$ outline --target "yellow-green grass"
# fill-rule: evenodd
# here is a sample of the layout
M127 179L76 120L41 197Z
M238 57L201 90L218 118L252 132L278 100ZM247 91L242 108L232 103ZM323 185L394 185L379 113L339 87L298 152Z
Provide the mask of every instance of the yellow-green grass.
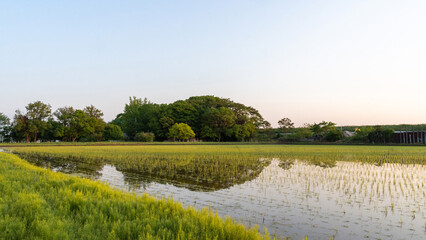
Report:
M54 172L34 166L12 154L0 153L0 239L268 239L268 237L260 235L256 229L247 230L244 226L235 222L230 218L222 219L207 209L199 211L190 208L186 209L172 200L157 200L147 194L140 196L115 190L102 183Z

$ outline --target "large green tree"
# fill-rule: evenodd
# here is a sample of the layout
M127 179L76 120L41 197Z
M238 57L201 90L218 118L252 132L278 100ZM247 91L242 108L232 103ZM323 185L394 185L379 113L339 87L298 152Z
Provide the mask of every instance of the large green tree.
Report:
M83 136L89 136L95 132L95 129L91 121L90 116L87 115L84 111L80 110L76 110L73 114L71 118L69 132L67 132L67 134L71 139L72 142L74 142Z
M40 101L36 101L36 102L28 104L26 107L27 113L27 115L30 121L32 132L34 138L34 142L36 142L39 134L41 134L42 135L47 128L47 120L51 115L51 106Z
M37 102L29 103L26 107L26 113L21 113L18 109L15 114L13 126L13 130L18 138L24 137L28 143L32 137L35 143L39 136L43 136L44 133L47 128L47 120L51 115L51 106L40 101L35 101Z
M92 126L94 130L92 134L91 134L85 137L91 141L101 141L103 137L103 135L106 125L105 121L103 119L103 112L92 105L85 107L83 110L89 118L88 120Z
M24 139L27 141L25 142L30 142L31 135L32 129L30 128L34 127L30 124L30 121L27 115L22 113L20 110L16 110L15 112L13 124L12 130L13 128L13 137L17 140L21 141L20 140Z
M54 136L62 139L66 141L70 141L72 137L71 136L71 122L75 112L74 108L72 107L64 106L66 107L59 108L55 111L53 115L56 117L58 123L56 127L53 131L54 131Z

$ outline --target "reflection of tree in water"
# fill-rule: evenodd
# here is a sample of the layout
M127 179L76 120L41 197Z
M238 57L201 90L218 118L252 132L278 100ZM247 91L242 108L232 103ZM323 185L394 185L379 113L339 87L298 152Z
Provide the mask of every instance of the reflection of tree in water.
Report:
M228 188L257 178L264 168L266 166L270 164L270 160L265 159L256 162L254 161L241 162L238 164L232 164L221 159L217 160L213 163L207 162L189 161L189 164L183 164L179 161L172 162L161 160L141 162L134 164L128 162L103 159L87 159L80 157L68 156L51 156L48 154L38 153L17 153L21 158L25 159L35 165L61 172L72 174L77 174L97 179L101 176L101 172L105 164L110 164L116 167L123 174L125 183L131 188L138 189L145 188L147 184L154 182L164 184L170 184L179 187L183 187L195 191L213 191Z
M81 160L81 159L70 158L52 157L40 155L34 155L22 153L15 153L16 155L34 165L44 168L50 169L59 172L70 174L80 174L86 177L99 178L101 175L100 170L101 172L105 164L99 161L89 163Z
M123 174L125 183L130 186L131 189L146 189L147 185L151 183L169 184L178 187L183 187L193 191L214 191L231 187L235 185L244 183L244 182L253 180L253 179L257 178L262 171L266 165L262 165L262 166L256 169L248 169L244 172L240 172L239 175L240 175L238 179L233 179L221 180L217 179L201 180L199 178L187 174L183 171L179 174L173 174L165 175L163 171L151 171L150 173L139 171L132 169L126 169L120 166L116 166L117 170Z
M294 161L290 160L284 160L280 161L279 165L282 169L287 170L291 169L292 165L293 165Z
M318 166L324 168L332 168L336 166L336 161L334 160L327 160L321 159L321 160L314 158L310 158L312 159L301 159L299 160L306 163L306 164ZM280 160L279 167L280 167L285 170L290 170L293 165L295 160L291 160L287 159L288 160Z

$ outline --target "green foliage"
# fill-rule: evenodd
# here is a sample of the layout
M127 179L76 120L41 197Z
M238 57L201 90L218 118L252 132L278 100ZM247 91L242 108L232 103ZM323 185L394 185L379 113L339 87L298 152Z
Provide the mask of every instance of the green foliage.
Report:
M367 143L368 141L368 135L375 129L372 127L362 127L360 128L356 128L355 130L355 134L351 139L351 141L356 142L362 142Z
M425 131L426 129L426 124L399 124L397 125L381 125L382 128L396 131ZM372 128L375 126L343 126L341 127L343 131L348 131L355 132L356 129L368 128Z
M71 140L73 142L77 140L81 137L84 136L88 136L95 133L95 127L92 120L84 111L80 110L76 110L72 115L70 121L70 126L66 134Z
M250 123L247 123L242 125L236 124L233 126L231 134L235 134L235 139L236 137L237 141L244 142L242 141L247 141L252 138L254 134L256 131L256 129L254 125Z
M270 122L264 121L260 128L256 131L256 140L262 142L267 142L274 141L278 135L275 129L271 127L271 124L269 123Z
M29 142L32 137L35 143L38 137L39 137L45 140L53 141L57 139L61 139L67 141L76 141L83 138L86 141L97 141L101 140L106 124L102 118L103 112L91 105L82 110L75 110L71 107L65 107L59 108L51 115L51 106L38 101L29 104L26 107L27 112L24 114L17 110L15 114L13 125L13 135L18 141L24 139ZM57 119L56 121L53 116Z
M336 129L335 124L336 123L323 121L320 123L315 123L311 125L309 125L309 127L312 132L315 139L316 140L324 140L330 142L334 142L343 139L343 134L341 130Z
M124 136L120 126L113 124L106 124L103 135L103 139L107 141L112 140L123 140L124 138Z
M94 130L93 132L86 136L84 137L90 141L101 141L103 137L104 129L105 131L106 124L102 118L104 114L103 113L102 111L96 108L92 105L91 105L84 108L83 111L89 117L88 120L89 124L91 125Z
M343 132L340 130L336 128L331 128L325 133L324 137L325 141L331 142L335 142L343 139Z
M278 121L279 127L284 133L286 133L291 132L294 128L294 123L288 118L284 118Z
M5 239L263 239L269 239L269 236L262 237L255 228L248 230L242 225L229 218L223 220L208 209L197 211L192 208L183 208L181 204L176 203L172 200L157 200L148 195L138 196L113 189L101 183L53 172L33 166L10 154L0 153L0 238Z
M32 125L31 126L30 119L24 114L22 114L18 109L15 113L13 124L13 135L16 139L20 139L25 138L27 143L30 142L31 133L33 130L31 129Z
M31 103L26 106L27 114L26 114L29 120L30 128L30 132L34 137L34 142L38 141L37 140L38 134L43 134L44 132L47 128L47 119L51 114L51 107L49 104L45 104L40 101L35 101L37 102Z
M125 105L124 112L117 117L112 123L120 126L124 132L128 135L129 138L133 140L138 132L151 132L156 133L162 129L159 123L161 106L150 102L145 98L144 100L134 97L129 99L129 103Z
M81 139L88 141L98 141L102 140L106 125L106 124L102 118L103 114L101 110L97 109L92 105L87 107L83 110L75 110L71 107L66 107L58 108L54 113L54 115L57 119L57 123L51 123L52 128L51 132L54 137L67 141L77 141Z
M310 128L314 135L318 135L323 136L331 129L334 129L336 124L331 122L322 121L321 123L315 123L311 125L310 124Z
M146 132L141 132L136 134L134 139L136 140L134 141L143 142L153 142L155 137L154 133Z
M178 139L180 141L189 139L195 137L195 133L193 131L190 126L184 123L175 123L169 130L169 137L174 139Z
M130 99L130 103L126 105L123 113L118 115L112 123L119 125L128 136L133 139L137 132L154 132L157 140L166 140L169 136L169 129L176 123L184 123L190 125L196 136L202 140L217 141L246 141L255 137L256 128L260 127L264 121L262 117L257 110L229 100L212 96L200 96L191 98L184 100L180 100L170 104L164 104L160 105L149 102L147 99L143 100L134 97Z
M308 138L312 137L312 131L307 127L300 127L302 128L298 128L294 129L294 133L285 135L280 139L280 141L289 142L295 142L304 140Z
M391 129L384 129L380 126L375 126L372 131L368 133L368 139L370 143L387 143L391 141L392 141L393 133L394 131Z
M393 138L393 130L388 128L384 128L381 126L377 126L373 127L366 127L356 128L355 131L355 136L350 139L350 140L354 142L371 143L373 144L378 143L388 143L392 142Z
M28 104L26 107L26 113L24 114L17 110L14 118L13 129L14 133L15 131L15 136L19 138L25 138L28 143L32 137L35 143L40 134L42 136L47 128L47 119L51 114L51 105L45 104L40 101L36 101L36 102Z

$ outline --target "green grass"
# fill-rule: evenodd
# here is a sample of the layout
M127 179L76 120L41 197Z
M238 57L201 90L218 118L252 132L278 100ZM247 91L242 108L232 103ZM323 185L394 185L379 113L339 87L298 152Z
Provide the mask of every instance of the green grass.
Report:
M5 153L0 153L0 239L258 239L269 238L261 236L256 229L247 230L243 225L234 222L231 218L222 219L207 209L199 211L190 208L186 209L172 200L157 200L148 195L138 196L112 189L104 184L85 179L78 178L36 167L13 155Z

